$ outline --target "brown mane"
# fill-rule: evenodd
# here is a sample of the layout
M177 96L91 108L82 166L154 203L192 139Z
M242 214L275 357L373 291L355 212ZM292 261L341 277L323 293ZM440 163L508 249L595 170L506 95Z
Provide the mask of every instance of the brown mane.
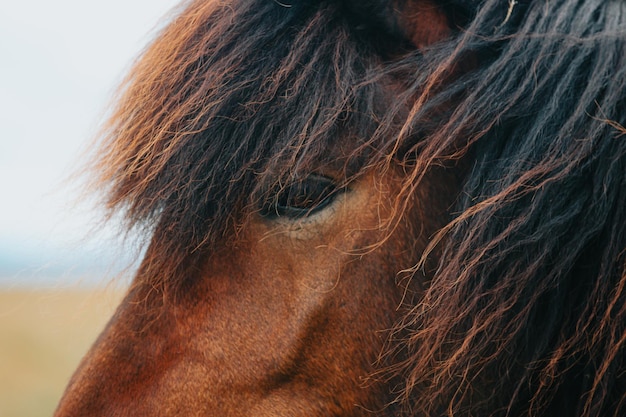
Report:
M403 378L396 394L407 415L502 416L626 416L626 139L626 6L619 1L589 0L521 1L511 9L501 0L447 2L445 8L458 29L448 40L418 51L379 30L377 20L365 21L349 1L295 2L286 8L273 1L239 0L236 5L201 0L189 2L144 53L121 88L117 105L105 128L95 168L99 176L94 188L105 189L111 212L123 211L129 227L141 228L152 240L138 275L164 291L182 284L204 255L237 238L237 232L276 186L304 170L337 163L347 184L370 170L385 170L393 162L403 166L406 176L390 227L402 217L413 190L434 166L455 167L459 160L470 167L462 171L464 185L448 225L436 236L422 258L413 260L415 271L428 262L436 262L435 272L423 298L398 325L388 356L406 358L384 373ZM398 91L393 102L386 99L389 88Z

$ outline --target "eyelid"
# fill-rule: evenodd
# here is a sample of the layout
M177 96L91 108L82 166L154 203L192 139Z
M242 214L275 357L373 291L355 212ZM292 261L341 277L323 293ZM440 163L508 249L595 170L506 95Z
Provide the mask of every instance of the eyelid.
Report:
M312 215L328 207L335 201L336 197L346 191L346 187L338 187L333 179L329 177L317 174L312 174L300 180L297 180L275 192L270 200L261 208L261 214L265 217L271 219L283 218L288 219L301 219ZM296 201L299 199L303 200L300 202ZM310 189L306 188L310 185ZM310 197L310 201L306 199Z

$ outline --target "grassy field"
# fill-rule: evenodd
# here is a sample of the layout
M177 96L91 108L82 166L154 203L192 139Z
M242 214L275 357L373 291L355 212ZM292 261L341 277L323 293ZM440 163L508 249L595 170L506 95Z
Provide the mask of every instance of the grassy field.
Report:
M111 316L122 295L122 290L110 289L91 290L81 289L47 290L13 290L0 290L0 417L28 417L51 416L74 369Z

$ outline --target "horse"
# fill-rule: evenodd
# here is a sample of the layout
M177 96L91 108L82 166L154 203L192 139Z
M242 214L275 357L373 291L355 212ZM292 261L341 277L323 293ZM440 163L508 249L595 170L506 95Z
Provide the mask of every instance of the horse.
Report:
M626 416L626 2L613 0L189 0L177 7L166 25L142 53L122 83L95 152L93 186L101 192L110 216L122 215L126 229L145 238L146 250L125 298L72 377L55 416L507 416Z

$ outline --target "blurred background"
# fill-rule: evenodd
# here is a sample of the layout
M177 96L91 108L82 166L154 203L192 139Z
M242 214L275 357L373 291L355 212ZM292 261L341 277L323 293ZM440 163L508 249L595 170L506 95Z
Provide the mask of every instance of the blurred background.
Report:
M111 0L107 2L72 0L16 2L0 1L0 417L51 415L74 369L114 310L132 273L132 262L137 249L117 238L116 224L101 225L102 214L94 205L91 197L83 195L77 170L85 167L85 158L115 88L134 59L167 21L166 15L176 4L177 0Z

